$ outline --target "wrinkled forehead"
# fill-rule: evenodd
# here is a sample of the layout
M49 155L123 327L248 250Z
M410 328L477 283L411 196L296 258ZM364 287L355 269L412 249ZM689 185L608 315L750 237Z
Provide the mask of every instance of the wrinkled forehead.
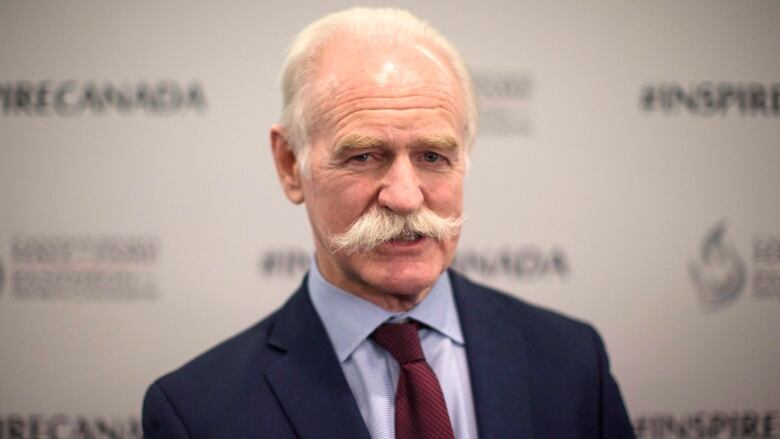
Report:
M368 81L378 85L391 85L395 82L403 84L412 84L424 81L432 81L455 85L456 83L452 70L441 53L430 45L418 40L402 41L374 40L344 36L333 39L320 53L319 66L319 79L324 82L348 80L347 79Z
M463 112L463 95L455 75L445 57L434 47L422 41L379 41L346 36L335 38L318 53L317 70L313 76L315 80L312 86L313 92L311 98L315 106L325 100L333 99L338 92L349 91L359 94L361 90L387 94L387 96L425 94L435 93L451 101L459 115Z

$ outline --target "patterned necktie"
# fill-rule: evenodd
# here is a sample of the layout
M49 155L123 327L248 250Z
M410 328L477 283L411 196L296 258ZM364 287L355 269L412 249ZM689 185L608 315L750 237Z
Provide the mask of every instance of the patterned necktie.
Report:
M374 331L371 337L397 360L400 366L400 371L396 394L395 427L396 439L455 439L442 391L435 374L424 358L418 334L419 323L400 323L398 324L383 324Z

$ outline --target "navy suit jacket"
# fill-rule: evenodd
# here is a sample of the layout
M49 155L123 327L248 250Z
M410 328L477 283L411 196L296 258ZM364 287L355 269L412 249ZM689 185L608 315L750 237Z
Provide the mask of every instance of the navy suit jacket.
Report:
M369 434L322 323L311 303L305 281L282 308L259 323L201 355L181 368L157 380L147 391L143 409L143 428L145 438L271 438L332 439L370 438ZM632 438L634 434L617 385L610 372L605 350L598 334L589 326L473 283L450 271L454 295L464 334L478 428L479 438Z

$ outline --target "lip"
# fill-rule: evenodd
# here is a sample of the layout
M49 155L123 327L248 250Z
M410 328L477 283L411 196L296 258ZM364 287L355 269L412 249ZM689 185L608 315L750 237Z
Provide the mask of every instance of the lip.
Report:
M424 248L432 239L426 236L421 237L411 241L407 241L397 240L386 242L377 247L380 252L384 253L388 252L393 253L399 252L406 253L416 252Z

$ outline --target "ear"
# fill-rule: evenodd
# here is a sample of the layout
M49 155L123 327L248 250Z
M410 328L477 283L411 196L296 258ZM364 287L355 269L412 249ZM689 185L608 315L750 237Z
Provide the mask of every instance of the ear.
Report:
M295 204L303 203L304 199L302 188L300 172L296 156L291 149L288 140L288 134L286 128L278 124L273 126L270 131L270 136L272 151L279 179L286 196Z

